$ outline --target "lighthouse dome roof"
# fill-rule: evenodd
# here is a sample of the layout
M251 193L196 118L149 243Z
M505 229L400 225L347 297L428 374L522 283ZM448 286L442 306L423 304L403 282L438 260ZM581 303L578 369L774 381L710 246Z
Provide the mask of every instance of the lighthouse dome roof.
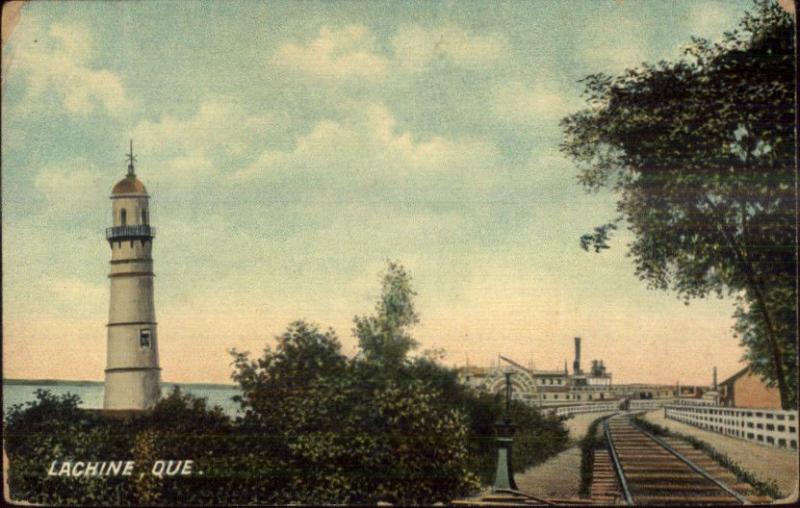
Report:
M112 190L112 195L125 194L146 194L147 192L143 183L133 175L128 175L115 184Z

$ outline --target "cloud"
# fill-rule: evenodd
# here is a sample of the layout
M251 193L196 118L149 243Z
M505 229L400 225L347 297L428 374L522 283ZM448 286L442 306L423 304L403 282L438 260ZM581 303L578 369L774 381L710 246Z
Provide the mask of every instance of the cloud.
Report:
M397 61L406 71L416 71L425 70L435 59L445 59L465 68L476 69L495 63L506 57L510 50L510 45L502 34L481 35L468 32L458 26L450 25L439 28L425 28L415 25L401 27L391 39Z
M47 92L54 93L68 112L84 116L101 109L113 115L123 114L132 108L131 100L127 97L120 77L111 71L93 67L91 63L93 52L93 43L90 32L83 26L54 23L45 30L35 19L25 20L16 30L10 42L14 46L8 70L11 74L19 72L26 78L28 87L24 108L29 106Z
M275 119L270 116L262 114L250 114L241 102L222 96L211 96L202 101L193 115L184 119L166 115L154 122L145 120L139 123L134 130L135 139L143 143L151 150L174 149L191 151L213 145L217 145L233 156L241 154L247 148L248 138L263 134L274 126Z
M288 150L268 150L263 152L256 162L235 173L233 181L302 180L317 184L313 188L322 189L329 188L333 196L342 191L357 192L356 188L369 193L380 187L390 196L404 197L443 194L451 195L469 187L476 192L475 197L480 197L491 185L491 172L497 161L498 151L494 145L484 140L475 138L451 139L438 135L419 141L410 131L398 132L395 118L385 105L378 103L358 103L352 105L349 117L339 120L324 119L314 124L309 131L297 137L292 148Z
M544 84L538 84L528 85L520 81L510 81L497 84L492 91L491 108L493 112L504 119L514 123L528 123L546 121L555 122L576 107L575 101Z
M634 67L648 59L649 51L647 32L648 28L641 20L634 20L619 14L605 14L595 19L588 25L579 38L580 43L583 47L581 56L584 64L592 72L600 71L611 73L618 73L628 68Z
M98 208L110 190L107 179L95 166L81 158L50 164L39 171L34 178L34 186L41 196L47 202L47 208L62 215L75 215L90 212Z
M290 73L334 81L353 79L378 80L384 77L388 64L387 59L375 53L375 40L367 28L361 25L349 25L340 29L333 29L323 26L320 30L318 36L304 45L289 43L282 44L273 58L274 64Z
M687 25L691 34L695 36L715 40L719 40L725 31L731 30L735 27L738 16L737 12L717 3L693 3L689 9L687 15Z
M436 59L444 59L467 69L480 69L502 60L510 50L510 46L504 36L499 34L474 34L454 25L449 25L439 28L425 28L415 25L401 27L390 40L394 55L384 56L377 51L375 38L366 27L359 25L349 25L339 29L322 26L317 37L304 44L286 43L281 45L272 60L273 64L291 74L336 82L353 79L380 81L395 67L411 72L425 71Z
M193 115L183 118L166 115L156 121L143 120L133 129L133 139L137 145L144 147L145 153L159 154L147 163L159 171L158 177L186 182L189 176L207 175L223 169L254 150L283 120L273 115L265 114L251 114L242 103L223 96L211 96L202 101Z

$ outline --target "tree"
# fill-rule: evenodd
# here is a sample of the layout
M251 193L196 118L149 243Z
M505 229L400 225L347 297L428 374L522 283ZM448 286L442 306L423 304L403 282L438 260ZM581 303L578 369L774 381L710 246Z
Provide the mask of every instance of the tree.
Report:
M97 415L79 408L80 400L77 395L68 394L57 396L46 390L37 390L35 400L11 407L5 418L4 433L4 448L9 458L8 481L11 499L46 505L109 504L120 504L135 498L124 478L118 476L85 478L80 481L68 476L55 476L48 474L48 469L54 461L76 460L93 461L129 459L130 442L118 439L118 434Z
M422 380L393 375L398 371L383 372L379 367L384 364L357 359L349 360L341 354L339 341L332 331L323 333L315 326L298 320L279 339L275 350L267 348L261 358L252 361L247 354L234 352L235 371L233 376L243 389L240 401L245 413L240 429L272 437L280 452L268 455L285 462L272 476L285 486L274 502L312 504L372 504L382 500L394 503L423 504L448 500L468 493L477 487L476 478L468 469L467 427L462 412L443 404L443 394Z
M180 505L273 504L286 502L285 480L286 470L281 454L264 446L270 436L235 427L219 407L208 408L205 400L176 390L158 402L152 410L121 419L81 409L79 397L69 394L58 397L47 391L38 391L36 400L10 408L5 420L4 441L9 460L9 486L11 499L47 505ZM134 475L84 476L79 478L46 474L53 461L110 461L135 461ZM180 460L193 459L195 474L158 477L150 474L155 460Z
M79 409L80 400L71 394L59 397L40 390L35 401L9 408L3 434L10 463L9 485L12 498L47 504L184 504L188 505L253 504L372 504L385 500L394 504L431 504L469 495L479 489L479 478L489 482L494 474L496 454L493 425L504 411L498 395L476 393L458 382L458 373L437 363L442 353L432 352L411 358L391 347L392 355L360 355L350 360L343 355L336 333L299 320L278 337L275 348L266 347L259 359L233 350L234 374L243 394L239 398L243 414L232 421L219 407L208 407L206 400L175 389L151 410L121 419ZM565 448L567 432L558 418L541 416L537 410L514 400L511 409L516 426L514 466L519 471ZM398 265L390 266L376 321L394 323L395 335L410 339L406 332L396 333L416 320L408 274ZM135 460L135 475L76 479L42 474L42 466L57 460L109 460ZM192 476L150 476L155 460L193 459ZM395 362L388 368L387 357Z
M619 76L591 75L584 79L588 107L561 120L565 135L561 150L580 165L579 183L592 192L605 187L616 192L618 216L580 239L584 249L604 250L613 231L623 222L636 236L628 248L638 275L649 287L677 292L686 301L711 294L737 296L737 328L753 369L779 388L783 407L796 407L796 340L795 313L780 309L780 301L796 302L794 123L794 24L790 15L768 0L757 0L753 14L748 13L720 44L693 38L682 59L629 69Z
M279 428L286 418L294 417L281 409L290 403L307 401L309 392L318 388L323 380L334 379L342 376L346 367L346 358L341 352L341 345L334 331L321 332L317 326L301 321L294 321L277 340L277 345L274 351L267 347L260 358L251 361L247 353L232 351L235 369L232 378L241 385L242 395L236 397L245 413L245 423L262 424Z
M372 316L354 317L355 327L353 331L359 341L359 345L366 360L380 364L385 367L395 367L405 360L407 353L416 347L417 343L411 336L408 329L419 321L412 301L416 293L411 286L411 276L399 262L390 261L382 280L382 294L376 305L376 314Z

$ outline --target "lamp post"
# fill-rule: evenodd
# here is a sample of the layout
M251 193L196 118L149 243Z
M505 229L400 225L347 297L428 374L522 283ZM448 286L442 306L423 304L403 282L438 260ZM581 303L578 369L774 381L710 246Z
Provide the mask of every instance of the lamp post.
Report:
M512 392L511 377L512 371L505 371L505 393L506 397L505 406L505 415L495 424L497 448L497 468L493 487L493 491L504 490L518 490L513 475L513 471L511 462L513 437L516 427L512 424L510 414L510 407Z

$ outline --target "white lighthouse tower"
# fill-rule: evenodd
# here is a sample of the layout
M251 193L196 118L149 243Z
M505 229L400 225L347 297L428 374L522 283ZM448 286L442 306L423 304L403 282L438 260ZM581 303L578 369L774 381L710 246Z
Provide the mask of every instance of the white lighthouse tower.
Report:
M111 195L114 226L106 229L106 237L111 248L110 301L107 340L107 366L105 374L104 409L112 410L127 409L141 410L153 407L160 395L160 373L153 291L153 262L151 254L155 229L149 225L148 195L142 182L135 177L134 166L135 160L131 142L127 175L114 186Z

